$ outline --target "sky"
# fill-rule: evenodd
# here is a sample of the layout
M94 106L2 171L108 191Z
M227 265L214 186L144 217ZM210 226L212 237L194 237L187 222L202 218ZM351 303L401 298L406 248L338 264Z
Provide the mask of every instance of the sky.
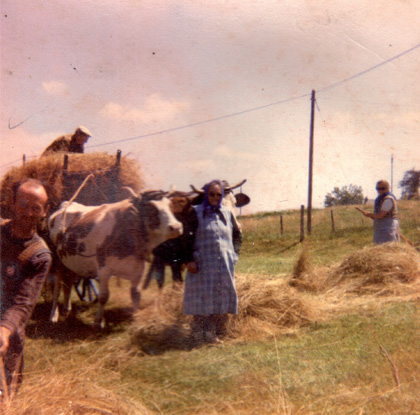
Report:
M308 173L311 106L311 91L315 90L313 177L312 206L322 208L326 194L336 187L358 185L369 199L376 197L375 184L380 178L391 182L397 198L402 194L398 184L407 170L420 168L420 0L217 0L28 0L1 0L1 62L0 175L21 164L23 153L28 161L35 158L58 136L71 133L81 124L93 133L84 151L115 154L119 148L123 155L137 160L147 189L190 190L190 185L200 187L212 179L224 179L234 184L247 179L241 190L251 198L251 203L242 209L241 214L292 209L308 204Z

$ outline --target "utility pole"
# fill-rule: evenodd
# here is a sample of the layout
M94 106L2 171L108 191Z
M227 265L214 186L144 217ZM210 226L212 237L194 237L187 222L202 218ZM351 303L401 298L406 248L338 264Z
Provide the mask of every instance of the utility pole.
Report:
M393 193L393 154L391 154L391 193Z
M314 135L314 119L315 97L315 90L312 90L311 99L311 112L310 131L310 135L309 158L309 167L308 190L308 199L307 222L307 231L308 235L311 235L311 227L312 205L312 192L313 170L313 157Z

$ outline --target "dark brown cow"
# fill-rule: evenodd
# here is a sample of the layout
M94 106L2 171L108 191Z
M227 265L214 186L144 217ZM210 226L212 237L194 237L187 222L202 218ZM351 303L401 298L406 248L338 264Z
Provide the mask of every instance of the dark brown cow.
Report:
M157 281L159 288L163 288L164 280L165 265L171 266L173 282L182 283L183 247L182 239L185 237L182 237L166 241L153 250L154 257L145 280L143 288L146 289L154 277ZM198 189L192 186L193 193L178 192L171 201L178 206L173 210L178 220L182 222L185 228L185 222L189 213L193 208L192 206L202 203L204 195L204 191ZM222 202L232 213L235 221L237 221L239 229L241 229L236 217L236 208L244 206L250 202L250 198L245 194L241 193L234 195L233 190L243 185L246 181L245 179L234 186L230 186L227 181L223 180L224 190L224 198Z

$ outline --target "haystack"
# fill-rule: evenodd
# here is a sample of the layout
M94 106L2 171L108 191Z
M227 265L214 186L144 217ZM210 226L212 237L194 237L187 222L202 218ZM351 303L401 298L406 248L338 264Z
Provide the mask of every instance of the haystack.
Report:
M304 249L294 269L293 275L289 281L289 285L301 291L314 292L339 291L343 293L384 295L401 293L416 290L416 284L420 283L420 256L416 250L409 245L392 243L366 247L352 254L338 265L328 268L313 269L307 259L307 254Z
M70 199L88 175L92 173L94 177L88 181L77 198L77 202L88 205L97 205L114 202L124 198L121 188L128 185L136 192L140 191L144 185L139 170L138 164L133 160L127 157L120 157L119 151L115 157L106 153L71 154L55 153L26 163L19 167L14 167L8 171L2 179L1 186L0 215L4 218L10 218L10 208L12 200L12 188L14 184L25 178L36 178L43 182L49 195L52 211L56 209L61 202Z
M228 327L228 333L235 338L240 338L255 339L278 334L290 332L307 324L316 321L322 317L317 308L309 298L305 298L287 285L283 279L278 279L269 281L265 280L259 280L249 275L247 278L240 278L237 282L237 289L239 301L239 305L238 316L230 319Z
M414 284L420 280L420 256L416 250L409 245L403 244L388 243L380 245L370 246L356 252L343 261L338 268L334 270L328 278L328 285L346 285L346 291L361 294L367 294L371 293L384 295L396 292L409 285Z

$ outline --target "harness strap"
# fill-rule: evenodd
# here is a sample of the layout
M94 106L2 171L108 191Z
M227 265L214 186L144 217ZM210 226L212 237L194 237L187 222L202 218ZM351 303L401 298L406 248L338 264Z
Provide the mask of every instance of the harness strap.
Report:
M26 248L19 254L18 259L21 263L26 264L35 254L39 254L43 252L51 252L48 246L45 242L44 240L40 239ZM6 219L0 218L0 225L3 226L10 222L12 220L10 219Z

